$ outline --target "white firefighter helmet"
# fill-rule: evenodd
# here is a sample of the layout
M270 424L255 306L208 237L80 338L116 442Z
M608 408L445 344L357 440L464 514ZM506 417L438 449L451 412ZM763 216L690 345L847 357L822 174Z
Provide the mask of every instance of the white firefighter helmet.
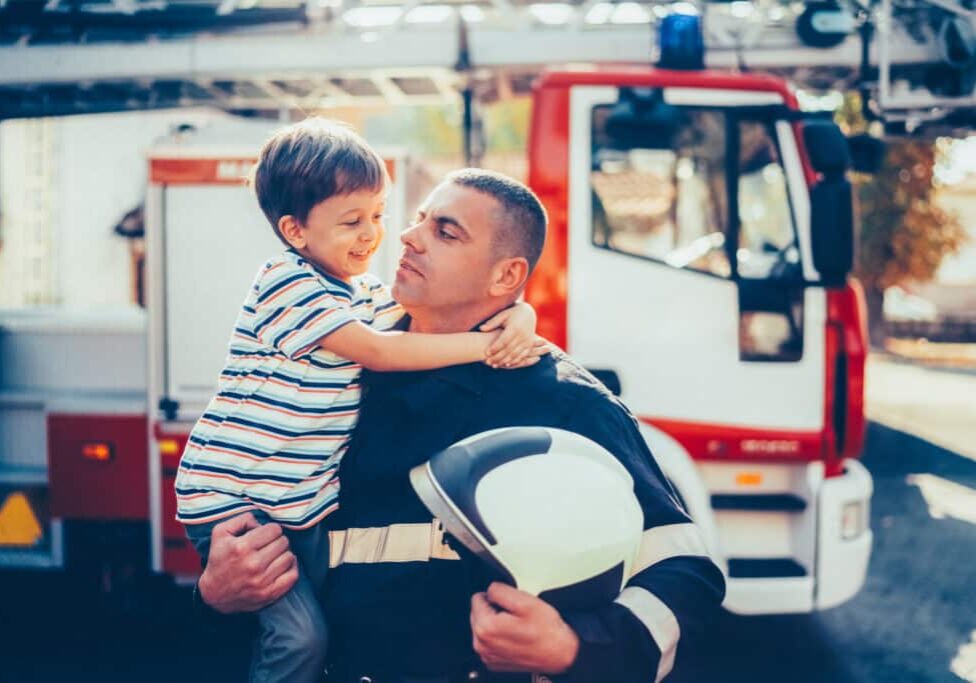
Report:
M621 463L603 447L580 435L559 429L538 427L514 427L483 432L460 441L411 471L410 481L421 500L452 537L491 566L502 578L520 589L543 598L560 609L582 609L609 603L618 595L630 573L642 534L643 515L633 491L633 480Z

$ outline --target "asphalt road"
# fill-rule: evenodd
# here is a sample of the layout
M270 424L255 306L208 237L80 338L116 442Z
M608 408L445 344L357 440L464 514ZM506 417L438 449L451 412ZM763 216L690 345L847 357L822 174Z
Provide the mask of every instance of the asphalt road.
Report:
M841 607L815 615L746 618L725 615L718 619L703 642L686 642L671 681L685 683L780 681L810 683L976 681L976 419L976 375L938 373L874 360L870 370L868 390L871 417L864 460L876 483L871 517L876 541L866 586L856 598ZM161 604L135 605L134 613L152 611L157 618L108 618L87 587L45 576L0 574L0 683L44 681L241 681L234 639L219 641L193 630L184 610L185 596L180 592Z

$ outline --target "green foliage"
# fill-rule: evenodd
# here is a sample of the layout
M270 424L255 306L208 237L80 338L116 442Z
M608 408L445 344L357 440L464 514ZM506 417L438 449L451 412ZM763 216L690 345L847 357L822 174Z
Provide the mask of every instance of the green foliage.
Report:
M531 97L518 97L497 101L486 107L484 113L486 136L486 146L488 151L498 153L524 153L527 148L529 125L531 114Z
M405 147L420 158L461 158L462 142L461 119L459 109L451 106L409 106L378 112L370 116L365 123L365 137L378 147Z

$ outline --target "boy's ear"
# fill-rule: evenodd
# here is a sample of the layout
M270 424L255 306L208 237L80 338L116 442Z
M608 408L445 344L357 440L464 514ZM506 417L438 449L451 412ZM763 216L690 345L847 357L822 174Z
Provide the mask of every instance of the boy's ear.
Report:
M293 215L283 215L278 222L278 230L282 237L287 241L289 245L296 249L303 249L306 245L305 232L303 227Z
M514 257L501 260L496 264L489 288L489 295L499 297L506 297L520 292L525 286L529 271L528 262L524 257Z

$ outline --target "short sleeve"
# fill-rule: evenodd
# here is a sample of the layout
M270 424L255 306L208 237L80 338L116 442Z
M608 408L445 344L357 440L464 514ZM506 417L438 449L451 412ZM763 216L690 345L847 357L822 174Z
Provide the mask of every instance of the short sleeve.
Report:
M395 301L392 295L391 287L383 283L375 277L367 276L369 278L363 282L367 288L372 304L373 313L371 326L375 329L383 331L392 329L404 314L402 307Z
M265 345L276 349L294 361L315 350L320 340L344 326L357 320L351 311L349 295L337 286L333 286L310 270L288 260L271 263L259 276L255 285L254 321L253 334Z

